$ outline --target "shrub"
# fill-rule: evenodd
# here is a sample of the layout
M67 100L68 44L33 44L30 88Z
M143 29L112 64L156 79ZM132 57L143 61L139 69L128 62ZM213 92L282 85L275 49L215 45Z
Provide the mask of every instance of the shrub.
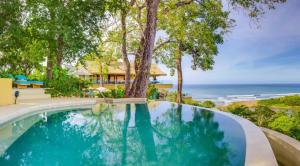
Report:
M185 104L197 106L202 106L200 102L198 101L196 101L190 98L187 98L183 99L183 101L184 105Z
M276 112L275 112L268 107L264 106L258 106L255 108L255 112L253 114L252 119L253 117L254 116L256 123L258 126L262 126L266 127L268 123L269 123L272 118L272 116L276 114Z
M298 95L294 95L292 96L288 96L277 98L262 100L258 101L259 106L260 105L271 106L300 106L300 96Z
M291 130L291 136L292 136L298 140L300 140L300 112L296 111L293 111L292 116L294 119L295 124L293 128Z
M123 88L119 87L118 87L115 89L111 90L111 97L114 98L124 98L125 94L125 90Z
M258 101L258 105L268 106L272 106L281 104L280 100L278 99L280 98L271 98L273 99L260 100Z
M31 80L35 80L42 81L46 80L46 75L44 74L45 73L38 70L35 70L33 73L28 76L28 79Z
M283 113L282 113L278 115L277 116L273 121L269 123L268 127L270 128L278 131L288 135L292 135L292 128L293 130L296 126L295 124L295 120L294 118Z
M253 111L250 110L247 106L239 104L234 103L232 104L231 104L225 108L225 110L232 113L233 114L243 117L252 121L256 121L255 120L253 117Z
M46 92L47 93L48 93L53 97L58 97L62 96L66 97L77 96L81 96L83 92L81 91L86 88L90 85L90 82L86 81L76 77L68 75L68 74L67 70L56 68L54 68L53 73L53 79L51 80L47 80L46 85L47 85Z
M156 89L155 85L149 85L147 91L147 98L150 99L158 99L159 97L159 92L157 88Z
M247 107L243 105L236 103L234 103L227 106L221 108L221 110L230 112L232 113L248 119L260 126L266 127L277 131L290 136L299 140L300 140L300 112L297 110L293 108L294 109L288 111L284 110L280 111L273 111L270 107L266 106L259 106L255 107L255 110L251 110Z
M214 102L207 100L209 101L205 101L201 103L202 108L203 107L210 108L214 108L216 106Z
M8 71L0 70L0 78L9 78L9 72Z
M105 97L106 98L124 98L125 96L125 90L121 87L117 87L117 88L103 92L99 93L101 92L97 92L96 95L97 97L101 98Z
M288 96L281 98L280 99L281 102L288 106L300 106L300 96L298 95L294 95L292 96Z
M177 91L175 91L167 93L166 100L172 102L176 102L177 95Z

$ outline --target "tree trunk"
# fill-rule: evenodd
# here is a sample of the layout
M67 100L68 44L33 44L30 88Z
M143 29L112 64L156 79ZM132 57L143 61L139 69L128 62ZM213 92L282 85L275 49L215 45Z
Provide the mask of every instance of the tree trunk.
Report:
M177 103L181 104L183 102L182 93L182 84L183 80L182 75L182 69L181 65L182 61L181 46L179 44L178 51L176 57L176 62L177 70L178 80L177 95L177 100L176 98Z
M127 157L127 132L129 124L129 123L131 116L131 106L130 104L126 104L126 110L125 114L123 127L122 132L122 145L123 143L122 148L122 165L127 165L126 159Z
M47 80L51 80L53 77L52 73L53 67L53 62L52 53L51 49L52 51L51 47L47 58L46 76Z
M122 53L123 61L125 69L125 97L127 97L129 96L130 88L130 63L128 58L127 49L127 35L126 22L126 18L127 14L125 10L122 10L121 13L121 17L122 35Z
M148 106L147 104L135 104L136 109L135 112L135 125L137 130L139 134L140 141L144 149L145 153L146 159L150 161L157 161L157 156L155 148L155 144L154 140L153 131L151 123L151 118Z
M142 36L140 40L140 44L139 48L135 54L134 66L135 72L135 76L136 78L136 73L140 72L139 71L140 66L142 57L143 49L144 41L144 37ZM129 95L130 93L130 96L133 96L134 93L136 88L136 80L137 81L135 78L134 80L131 87L130 91ZM134 84L135 86L133 86Z
M63 47L64 43L62 34L59 34L57 38L57 46L56 59L56 63L57 67L61 68L63 56Z
M146 28L144 32L144 36L143 51L142 57L140 65L135 67L138 67L138 71L136 74L135 80L133 85L131 86L134 86L133 91L131 91L131 96L134 97L146 97L146 92L148 85L151 63L152 59L152 55L155 39L156 34L157 12L159 1L160 0L147 0L146 2L147 16Z

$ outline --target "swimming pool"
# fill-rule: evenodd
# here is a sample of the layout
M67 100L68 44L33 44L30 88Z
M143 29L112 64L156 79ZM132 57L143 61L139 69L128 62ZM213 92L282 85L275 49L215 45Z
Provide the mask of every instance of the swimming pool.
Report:
M3 149L0 158L0 165L103 165L219 165L244 165L245 161L246 143L245 135L243 129L238 122L229 117L216 112L186 105L179 105L167 102L151 102L147 104L98 104L89 109L83 109L63 110L55 112L41 113L34 115L8 123L1 127L0 134L0 149Z

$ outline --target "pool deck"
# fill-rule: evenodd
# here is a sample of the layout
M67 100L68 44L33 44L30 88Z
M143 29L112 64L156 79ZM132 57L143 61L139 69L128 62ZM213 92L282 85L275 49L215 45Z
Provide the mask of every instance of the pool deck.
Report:
M64 108L68 108L72 107L77 108L85 106L91 106L95 104L96 104L97 100L96 99L82 98L55 98L57 99L53 99L27 100L23 100L14 105L2 106L0 106L0 125L15 120L15 119L29 114L38 112L39 111L52 110Z
M101 100L92 98L56 98L58 99L53 99L27 100L19 101L17 105L0 106L0 126L6 123L17 119L21 117L28 116L39 112L52 111L60 109L69 108L74 108L91 107L97 103L103 103L105 100ZM217 112L229 117L237 121L242 127L245 133L246 141L246 151L245 166L276 166L278 165L275 157L269 142L264 134L259 127L255 126L252 122L232 114L215 110L207 109L209 110ZM135 102L132 99L129 101L124 100L126 103L131 102Z

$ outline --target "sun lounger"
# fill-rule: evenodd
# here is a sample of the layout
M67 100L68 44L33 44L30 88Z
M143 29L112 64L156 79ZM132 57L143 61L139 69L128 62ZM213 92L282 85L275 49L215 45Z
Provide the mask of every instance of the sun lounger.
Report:
M41 88L43 86L43 82L41 81L30 81L31 84L33 88Z
M27 88L30 84L31 83L27 80L26 76L22 75L17 75L16 74L14 83L16 84L17 88Z

